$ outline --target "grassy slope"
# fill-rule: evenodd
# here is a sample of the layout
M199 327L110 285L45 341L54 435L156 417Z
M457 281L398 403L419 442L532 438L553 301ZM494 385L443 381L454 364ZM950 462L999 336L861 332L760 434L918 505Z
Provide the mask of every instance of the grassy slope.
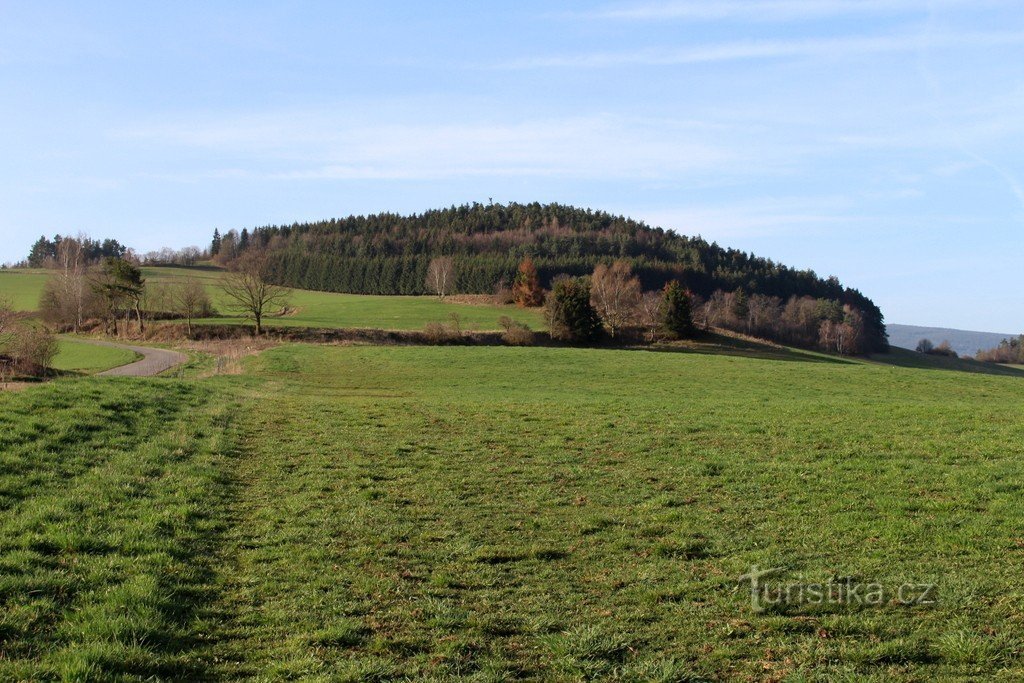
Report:
M16 311L33 311L37 309L41 293L47 277L46 271L38 270L8 269L10 270L0 270L0 298L5 298L10 300Z
M907 680L1024 675L1019 566L1024 559L1021 378L854 363L802 362L797 355L767 359L693 353L554 349L283 346L250 361L252 375L200 382L156 381L102 384L89 380L0 397L5 465L0 498L5 510L0 557L0 645L13 672L96 670L165 676L383 678L388 676L679 679L689 674L724 679L796 675ZM790 567L787 582L851 575L887 584L936 581L937 607L807 608L756 615L735 579L752 565ZM227 397L245 403L229 433L237 451L222 446Z
M376 328L400 330L419 329L429 322L445 322L451 313L458 313L465 327L486 330L498 329L498 318L505 315L525 322L535 329L543 327L539 311L518 309L514 307L467 305L443 302L431 297L353 295L299 290L293 290L289 304L298 312L283 318L268 318L267 325L337 328ZM150 282L165 282L186 277L195 277L205 284L218 310L223 314L231 315L229 303L216 285L223 271L208 267L186 268L157 267L144 269L144 274ZM205 322L245 322L239 319L216 319Z
M281 318L267 318L267 325L334 328L376 328L400 330L421 329L427 322L446 322L451 313L458 313L466 329L497 330L499 317L506 315L526 323L536 330L544 326L539 311L500 306L470 305L442 302L432 297L382 296L355 295L294 290L289 304L297 313ZM233 315L217 284L223 270L201 266L196 268L147 267L142 270L149 283L167 283L189 277L197 278L205 284L219 312L229 317L206 320L201 322L242 324L247 322ZM47 271L0 271L0 294L11 296L17 310L30 311L36 310Z
M59 341L59 351L53 362L52 367L58 371L91 374L130 363L138 359L139 355L130 351L91 344L85 342L64 338Z

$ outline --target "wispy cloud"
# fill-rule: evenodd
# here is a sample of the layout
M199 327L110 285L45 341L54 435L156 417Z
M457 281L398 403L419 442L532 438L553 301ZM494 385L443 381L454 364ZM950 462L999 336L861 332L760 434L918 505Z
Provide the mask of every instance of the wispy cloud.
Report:
M803 197L763 198L725 204L697 205L678 208L648 210L637 209L627 213L652 225L691 235L699 234L710 240L725 240L793 234L810 234L827 232L841 226L849 226L863 217L849 214L852 204L847 197L834 196L830 197Z
M218 151L218 156L245 161L245 171L258 177L281 180L425 180L462 177L503 176L568 177L590 179L660 179L690 173L741 169L750 164L750 155L708 132L722 130L722 126L691 121L673 122L612 116L577 117L504 123L418 124L409 123L375 124L337 119L325 114L282 113L264 116L161 124L112 130L111 139L131 145L184 147ZM221 177L231 177L232 169L215 169ZM188 178L175 171L172 176L182 179ZM205 178L212 171L198 170Z
M747 60L790 58L838 58L875 53L906 52L916 50L921 46L922 37L919 31L900 34L788 40L744 41L681 47L666 47L620 52L599 52L533 57L498 64L495 68L512 70L560 67L567 68L604 68L638 66L666 66ZM1001 31L934 34L928 37L929 47L935 49L978 46L989 47L1010 44L1024 44L1024 32Z
M644 21L682 20L693 21L732 20L756 22L780 22L848 15L896 15L904 13L923 13L929 9L929 0L674 0L665 2L653 2L611 5L594 11L573 15L580 17L599 20ZM944 0L943 5L977 6L982 0Z

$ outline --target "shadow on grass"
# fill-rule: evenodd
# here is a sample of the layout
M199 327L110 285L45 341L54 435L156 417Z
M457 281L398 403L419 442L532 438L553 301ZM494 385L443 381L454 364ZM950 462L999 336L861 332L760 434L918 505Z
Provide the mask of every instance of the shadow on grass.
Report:
M871 355L866 361L874 364L913 369L940 370L994 375L1024 377L1024 368L1015 367L991 363L982 362L971 359L955 358L918 353L913 351L893 347L889 353Z
M702 332L695 338L682 341L652 345L624 347L632 350L653 352L678 353L742 357L763 360L849 365L856 364L854 361L823 353L782 346L711 332Z

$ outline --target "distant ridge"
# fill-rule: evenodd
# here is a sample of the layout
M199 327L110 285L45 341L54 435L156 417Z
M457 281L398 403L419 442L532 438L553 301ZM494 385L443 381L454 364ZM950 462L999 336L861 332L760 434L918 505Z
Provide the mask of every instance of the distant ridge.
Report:
M980 350L989 349L998 345L1001 340L1011 337L1016 337L1019 333L1000 333L973 331L945 328L895 324L889 323L887 327L890 344L896 347L914 349L920 340L927 338L937 345L943 341L948 341L951 347L960 355L974 355Z

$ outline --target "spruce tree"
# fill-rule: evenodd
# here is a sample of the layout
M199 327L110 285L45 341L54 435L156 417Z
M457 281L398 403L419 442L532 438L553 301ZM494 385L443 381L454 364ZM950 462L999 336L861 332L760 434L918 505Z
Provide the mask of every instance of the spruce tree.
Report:
M694 329L692 317L692 304L690 295L676 280L672 280L664 287L660 309L661 327L664 333L671 338L686 338L692 336Z

